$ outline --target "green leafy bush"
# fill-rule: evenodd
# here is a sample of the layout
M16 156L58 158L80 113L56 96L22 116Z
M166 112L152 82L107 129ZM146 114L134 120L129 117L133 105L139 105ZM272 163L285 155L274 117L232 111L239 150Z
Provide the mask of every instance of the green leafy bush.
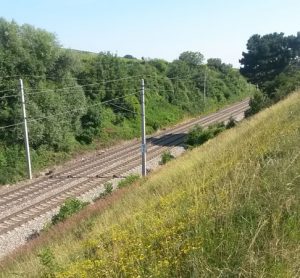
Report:
M175 158L171 153L170 151L165 151L161 156L161 161L158 163L161 165L163 165Z
M54 215L52 218L52 224L54 224L54 225L59 222L63 221L70 216L84 208L87 204L90 204L87 202L83 202L75 198L68 198L60 208L58 214Z
M213 138L218 134L226 129L225 125L223 123L219 123L219 124L212 125L207 128L204 128L200 126L199 125L195 127L189 132L186 140L186 144L189 146L195 146L200 145Z
M126 187L132 184L140 178L140 176L136 174L132 174L128 176L125 179L121 180L118 184L118 188L121 188Z
M106 196L111 194L113 190L113 184L110 182L108 182L104 184L104 191L99 194L98 196L93 199L93 201L95 201L106 197Z

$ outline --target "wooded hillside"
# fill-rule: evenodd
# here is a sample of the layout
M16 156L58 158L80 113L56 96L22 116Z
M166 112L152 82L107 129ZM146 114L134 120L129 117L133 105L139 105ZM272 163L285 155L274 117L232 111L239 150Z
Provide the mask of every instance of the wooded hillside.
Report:
M197 114L248 95L252 89L238 71L218 59L208 59L205 65L202 53L187 51L179 55L179 59L169 62L158 59L137 59L130 55L121 58L109 52L96 54L80 51L63 49L54 34L28 25L19 26L15 23L0 19L0 183L12 182L24 177L26 168L24 151L19 79L23 78L29 126L30 145L32 149L32 160L35 171L61 160L80 149L92 148L96 144L118 139L127 139L140 135L139 96L141 78L145 78L146 98L147 132L152 132L163 126L177 122L185 116Z

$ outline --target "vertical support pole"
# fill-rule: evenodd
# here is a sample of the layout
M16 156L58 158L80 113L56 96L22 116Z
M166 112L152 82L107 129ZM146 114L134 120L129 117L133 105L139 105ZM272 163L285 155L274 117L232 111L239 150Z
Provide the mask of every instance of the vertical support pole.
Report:
M32 179L31 159L30 156L29 141L28 132L27 121L26 112L25 101L24 92L23 81L24 80L20 79L21 101L22 105L23 120L24 126L24 138L25 142L26 158L27 162L28 178L31 179Z
M144 79L142 79L141 82L141 115L142 119L141 124L142 140L141 144L142 160L142 175L143 177L146 176L146 151L147 153L146 144L146 140L145 121L145 107L144 88Z
M203 91L203 95L204 105L206 101L206 90L207 76L207 68L205 68L204 78Z

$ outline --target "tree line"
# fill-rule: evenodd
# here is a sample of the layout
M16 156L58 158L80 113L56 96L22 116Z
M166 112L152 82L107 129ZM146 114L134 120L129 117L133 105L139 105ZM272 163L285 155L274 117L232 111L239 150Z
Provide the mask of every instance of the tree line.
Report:
M119 57L109 52L93 53L62 48L55 35L27 24L19 25L13 21L9 22L2 18L0 24L0 183L13 182L25 176L25 157L23 147L23 138L19 84L19 78L23 79L24 84L29 125L30 145L32 149L32 160L34 169L41 169L52 163L62 160L78 150L95 148L96 145L115 140L132 138L140 134L140 114L139 95L141 78L145 78L146 98L147 133L151 133L162 127L175 123L187 115L196 115L217 106L237 100L249 94L253 89L238 70L216 58L208 59L205 64L202 53L188 51L181 53L178 58L171 62L160 59L138 59L129 54L124 57ZM206 95L204 96L204 86L206 86Z
M257 34L250 37L247 43L247 52L243 52L240 62L242 66L240 69L241 74L246 77L248 81L257 86L259 90L251 100L251 109L248 114L253 114L279 100L300 87L300 32L298 32L296 36L292 35L285 36L284 33L278 33L267 34L262 36Z

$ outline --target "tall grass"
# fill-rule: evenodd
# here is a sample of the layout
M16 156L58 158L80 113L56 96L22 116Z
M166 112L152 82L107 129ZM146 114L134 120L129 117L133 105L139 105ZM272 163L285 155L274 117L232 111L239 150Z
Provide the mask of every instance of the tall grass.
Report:
M10 273L18 273L26 277L39 277L47 274L56 277L294 277L300 276L300 235L299 231L300 215L300 93L292 95L286 100L242 123L235 128L221 133L218 137L187 153L180 159L170 162L162 169L122 196L111 207L84 221L71 231L37 248L33 252L15 257L13 263L3 264L2 273L3 277L15 277ZM43 272L45 268L39 260L40 248L48 248L53 256L53 264L58 266L51 274ZM80 237L76 236L76 229L88 226Z

